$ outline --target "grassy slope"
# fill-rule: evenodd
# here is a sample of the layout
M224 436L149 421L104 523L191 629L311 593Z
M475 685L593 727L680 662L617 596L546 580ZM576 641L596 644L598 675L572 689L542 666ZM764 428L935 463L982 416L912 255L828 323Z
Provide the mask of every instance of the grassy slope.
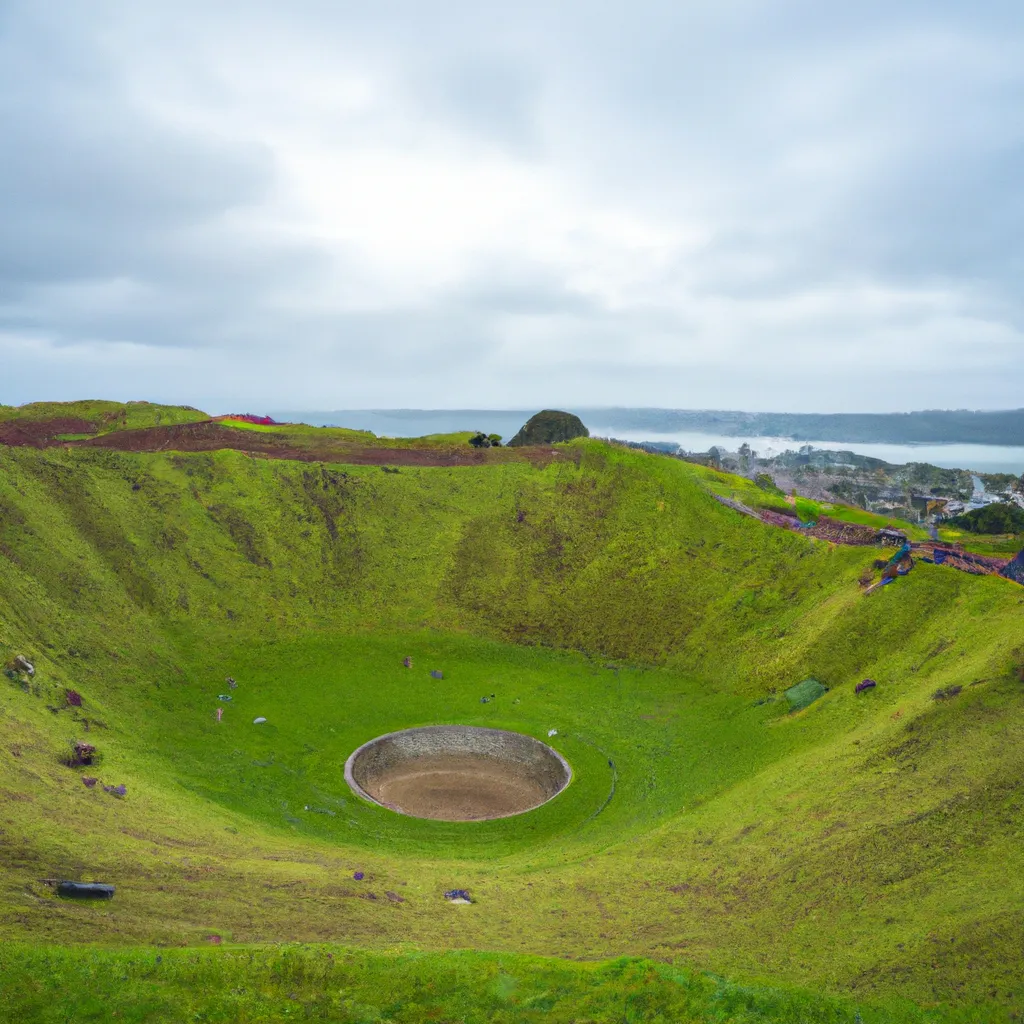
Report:
M929 566L866 600L854 582L873 551L831 548L747 521L701 492L699 468L586 442L580 466L403 469L401 473L256 460L235 453L130 455L107 451L0 449L0 656L26 651L38 660L37 695L0 680L0 706L9 724L0 753L2 934L53 939L189 942L217 930L240 941L336 940L595 956L644 954L884 999L896 991L920 1001L1019 1001L1021 905L1021 686L1008 674L1024 646L1019 587ZM553 721L580 778L560 799L520 823L447 826L401 820L351 801L338 785L339 763L357 741L411 719L503 723L542 735ZM124 802L85 788L56 757L83 729L85 717L105 759L95 774L130 787ZM37 879L55 875L116 877L122 889L110 907L56 904ZM834 688L823 700L795 717L753 702L811 673ZM481 901L455 919L436 895L450 885L469 885ZM211 714L228 671L243 682L218 731ZM84 711L51 713L67 684L86 695ZM974 683L955 701L930 701L939 685ZM851 684L870 673L880 689L855 700ZM595 817L611 781L606 754L616 762L616 797ZM435 662L450 676L443 691L425 681ZM246 723L267 712L275 732L255 733ZM369 891L347 880L356 866L369 871ZM407 673L398 662L411 651L417 669ZM399 905L381 898L385 889L406 895Z
M0 406L0 422L17 420L29 422L50 420L56 418L78 418L93 422L100 434L114 430L135 429L148 427L201 421L209 418L207 414L190 407L169 406L146 402L132 402L124 403L102 400L84 400L73 402L39 402L18 406Z
M928 531L918 524L869 512L853 506L816 501L802 497L796 497L795 510L804 521L815 519L822 514L838 520L879 528L892 526L903 531L911 540L919 541L928 539ZM697 465L690 465L693 475L716 493L745 503L755 508L779 505L783 499L759 488L747 478ZM1021 537L1016 535L978 535L948 526L939 528L939 538L945 542L962 544L966 550L979 554L1006 557L1014 556L1021 548Z

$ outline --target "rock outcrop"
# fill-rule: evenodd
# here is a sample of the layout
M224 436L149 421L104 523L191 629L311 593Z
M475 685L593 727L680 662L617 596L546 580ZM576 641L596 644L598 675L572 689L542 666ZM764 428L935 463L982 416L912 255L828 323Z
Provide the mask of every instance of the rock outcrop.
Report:
M521 446L551 444L570 440L577 437L589 437L589 431L577 415L555 410L544 410L530 418L515 436L508 442L508 446Z

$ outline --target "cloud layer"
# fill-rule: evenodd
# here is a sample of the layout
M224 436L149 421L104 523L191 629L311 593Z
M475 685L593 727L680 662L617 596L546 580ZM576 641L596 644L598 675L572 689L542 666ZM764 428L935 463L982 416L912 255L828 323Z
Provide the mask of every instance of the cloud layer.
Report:
M820 411L1019 406L1024 354L1024 190L1024 9L1014 4L867 3L843 9L808 2L446 3L253 2L42 5L16 0L0 11L0 402L91 396L182 401L212 409L584 405L651 405Z

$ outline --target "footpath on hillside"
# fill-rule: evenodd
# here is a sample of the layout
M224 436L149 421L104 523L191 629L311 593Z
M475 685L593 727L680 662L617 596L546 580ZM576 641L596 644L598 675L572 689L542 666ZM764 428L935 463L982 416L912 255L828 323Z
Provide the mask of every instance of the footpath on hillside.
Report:
M898 547L897 552L881 566L882 578L868 587L864 593L870 593L911 570L914 555L927 562L945 566L974 575L998 575L1024 586L1024 550L1012 558L987 556L966 551L962 545L946 543L935 539L913 541L902 531L889 527L878 528L845 522L823 515L813 521L802 522L795 511L776 509L757 509L709 490L710 494L721 504L767 525L792 531L808 537L843 545Z

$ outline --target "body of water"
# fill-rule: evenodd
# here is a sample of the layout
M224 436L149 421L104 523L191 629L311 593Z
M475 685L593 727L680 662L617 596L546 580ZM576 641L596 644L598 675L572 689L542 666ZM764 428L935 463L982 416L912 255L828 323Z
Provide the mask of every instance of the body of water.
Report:
M922 462L945 468L970 470L986 473L1024 473L1024 447L966 444L935 444L923 445L868 443L849 443L837 441L803 441L774 437L760 437L744 438L715 434L692 432L661 434L634 430L624 431L613 427L587 424L593 436L619 438L623 440L676 443L689 452L705 452L714 446L734 452L745 442L762 457L769 457L810 444L816 448L834 451L849 451L895 464Z

